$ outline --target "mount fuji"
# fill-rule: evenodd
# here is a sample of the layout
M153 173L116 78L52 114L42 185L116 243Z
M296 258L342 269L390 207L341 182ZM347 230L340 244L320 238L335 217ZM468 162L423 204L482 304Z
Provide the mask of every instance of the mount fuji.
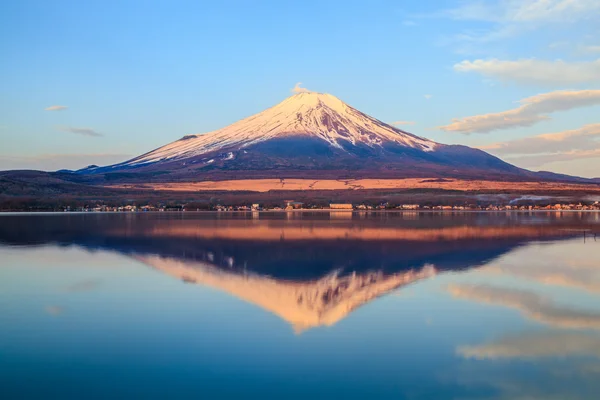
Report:
M178 140L122 163L104 167L91 166L76 172L83 174L102 174L126 171L128 177L135 180L135 173L161 181L217 180L263 178L452 178L502 180L561 179L560 175L527 171L505 162L481 150L459 145L441 144L399 129L376 119L348 105L333 95L313 92L294 94L271 108L221 129L203 134L185 136Z

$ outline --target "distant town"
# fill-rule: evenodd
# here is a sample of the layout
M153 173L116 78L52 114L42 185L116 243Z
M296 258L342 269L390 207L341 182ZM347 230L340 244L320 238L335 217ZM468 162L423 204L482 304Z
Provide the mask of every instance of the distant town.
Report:
M244 204L236 205L214 205L203 203L140 205L136 204L116 205L95 204L77 207L66 206L52 211L73 212L154 212L177 211L205 211L228 212L238 211L242 212L267 211L363 211L371 210L376 211L392 210L399 211L522 211L545 210L586 211L600 211L600 201L590 202L517 205L519 204L489 205L468 204L464 205L440 205L398 204L383 203L375 205L369 204L331 203L327 205L310 204L292 200L288 200L279 205Z

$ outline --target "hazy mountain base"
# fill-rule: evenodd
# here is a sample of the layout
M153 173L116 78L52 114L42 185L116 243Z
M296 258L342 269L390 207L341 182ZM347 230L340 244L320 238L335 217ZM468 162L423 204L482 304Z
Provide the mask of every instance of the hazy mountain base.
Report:
M600 193L600 185L578 184L555 182L538 182L534 181L514 182L478 180L444 179L438 178L418 179L289 179L258 179L188 182L165 183L131 184L110 185L106 187L115 188L144 189L178 191L241 191L266 192L276 190L296 190L300 191L313 190L444 190L471 192L471 191L486 192L509 191L539 193L558 192L573 192Z

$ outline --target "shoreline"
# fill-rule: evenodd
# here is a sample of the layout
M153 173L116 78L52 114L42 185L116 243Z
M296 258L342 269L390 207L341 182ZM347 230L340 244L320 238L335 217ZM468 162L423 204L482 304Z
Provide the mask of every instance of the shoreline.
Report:
M292 210L256 210L258 211L228 210L224 211L210 210L176 211L4 211L0 210L0 215L17 214L21 215L26 214L38 215L41 214L57 214L66 215L81 214L86 215L90 214L129 215L158 214L190 214L235 214L276 213L280 214L289 213L309 213L313 212L322 213L326 212L340 214L340 213L349 214L354 213L358 214L371 213L424 213L428 214L441 213L447 214L456 213L554 213L600 213L600 209L596 210L554 210L550 209L518 210L403 210L399 209L375 210L352 210L320 209L296 209Z

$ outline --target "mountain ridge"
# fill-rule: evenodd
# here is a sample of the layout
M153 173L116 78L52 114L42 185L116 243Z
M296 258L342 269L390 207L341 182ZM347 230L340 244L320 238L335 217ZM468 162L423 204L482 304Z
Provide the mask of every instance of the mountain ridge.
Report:
M294 94L272 107L220 129L199 135L187 135L180 139L121 163L103 167L91 166L76 172L80 174L93 174L144 172L157 175L156 181L179 181L278 178L311 178L315 176L333 178L448 178L475 179L514 180L537 179L535 173L519 168L481 150L459 145L446 145L413 134L389 125L354 108L330 94L310 92Z
M301 135L320 139L339 149L345 148L338 140L346 140L353 144L362 143L369 146L380 145L385 142L396 142L412 148L420 148L426 151L431 151L439 144L404 131L382 122L361 112L329 94L311 92L294 94L272 107L220 129L203 134L187 135L178 140L123 163L123 165L134 165L169 159L182 159L204 154L238 145L242 148L271 139Z

